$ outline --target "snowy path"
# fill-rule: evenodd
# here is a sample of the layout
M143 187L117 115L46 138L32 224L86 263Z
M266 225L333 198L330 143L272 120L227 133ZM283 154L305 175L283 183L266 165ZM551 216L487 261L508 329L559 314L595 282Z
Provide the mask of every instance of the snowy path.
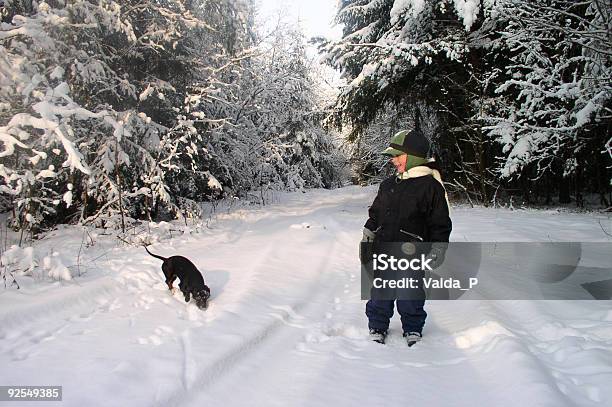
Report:
M394 317L387 347L367 340L364 304L360 299L357 242L374 190L351 187L336 191L317 191L283 196L282 204L223 215L206 233L180 237L153 246L152 251L163 255L184 254L198 265L214 295L206 313L184 303L180 295L171 296L163 284L159 261L134 248L116 249L107 256L106 269L69 283L34 285L0 293L0 384L64 385L64 405L199 406L373 405L472 406L476 404L503 406L603 406L612 404L612 302L606 301L429 301L427 307L429 314L423 342L409 350L401 340L398 317ZM458 208L454 212L453 240L566 240L605 240L597 220L610 223L608 217L547 212ZM69 250L68 238L61 247Z

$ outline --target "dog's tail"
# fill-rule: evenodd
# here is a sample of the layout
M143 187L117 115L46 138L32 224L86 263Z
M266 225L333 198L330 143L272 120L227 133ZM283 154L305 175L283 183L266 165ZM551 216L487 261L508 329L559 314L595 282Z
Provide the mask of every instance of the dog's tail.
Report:
M161 261L165 261L168 259L161 256L151 253L147 248L147 246L144 246L144 247L148 254L154 257L163 260Z

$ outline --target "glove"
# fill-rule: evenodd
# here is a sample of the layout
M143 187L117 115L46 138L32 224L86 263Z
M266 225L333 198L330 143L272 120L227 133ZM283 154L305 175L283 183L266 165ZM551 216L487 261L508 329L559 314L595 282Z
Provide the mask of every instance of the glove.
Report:
M435 269L442 265L445 259L445 254L448 246L448 242L434 242L430 251L426 258L432 259L430 266Z
M367 228L363 228L363 234L362 239L360 244L359 255L360 260L362 264L366 264L372 261L373 257L374 250L373 248L376 235L375 233Z
M364 227L363 232L362 242L374 242L376 236L375 232L374 232L369 229Z

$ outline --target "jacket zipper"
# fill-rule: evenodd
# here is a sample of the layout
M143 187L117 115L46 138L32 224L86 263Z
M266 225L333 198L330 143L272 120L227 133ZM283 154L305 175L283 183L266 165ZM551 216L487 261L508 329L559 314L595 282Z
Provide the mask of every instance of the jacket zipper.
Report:
M400 232L410 236L417 239L422 242L423 240L423 238L415 234L405 231L402 229L400 229Z

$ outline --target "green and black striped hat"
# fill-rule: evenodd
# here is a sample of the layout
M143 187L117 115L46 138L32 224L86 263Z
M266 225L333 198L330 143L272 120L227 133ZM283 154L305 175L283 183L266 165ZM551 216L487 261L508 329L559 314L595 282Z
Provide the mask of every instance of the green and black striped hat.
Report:
M427 158L430 152L430 145L429 141L421 131L417 130L407 131L409 130L404 130L395 134L392 138L389 147L382 152L383 155L394 157L404 154L408 154L416 157Z

